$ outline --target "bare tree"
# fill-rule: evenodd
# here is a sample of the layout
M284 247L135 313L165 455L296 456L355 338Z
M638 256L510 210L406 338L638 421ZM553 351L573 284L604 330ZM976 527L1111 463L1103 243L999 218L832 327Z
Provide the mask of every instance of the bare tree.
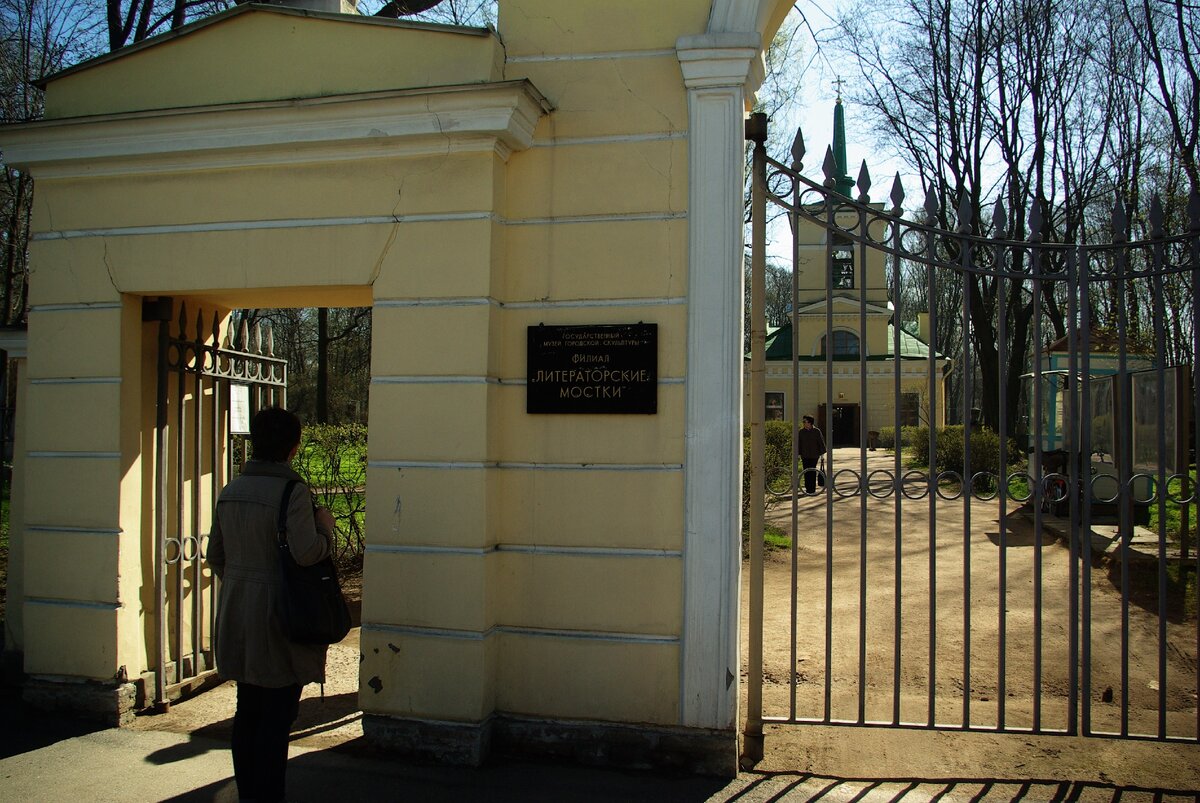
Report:
M191 20L202 18L234 5L226 0L170 0L169 4L156 4L155 0L105 0L105 15L109 50L116 50L128 44L139 42L161 32L178 29Z
M455 25L481 27L495 25L497 17L497 0L368 0L359 5L360 13L388 17L401 17L418 21Z
M1140 193L1164 190L1158 118L1170 122L1172 159L1194 161L1195 139L1195 30L1191 8L1162 0L1112 0L1126 5L1124 14L1076 0L885 0L857 6L843 17L843 34L833 42L853 59L863 80L852 98L865 109L881 142L903 158L920 181L923 199L931 196L936 226L1015 239L1075 244L1109 234L1114 191L1138 209ZM984 423L995 427L1002 413L1010 422L1018 417L1022 374L1029 370L1030 348L1066 333L1066 282L1011 278L1016 276L1066 276L1065 257L1041 252L1039 265L1028 264L1032 251L1020 251L1008 277L971 275L964 284L968 313L966 339L977 372ZM1131 337L1136 340L1151 326L1147 291L1108 285L1099 305L1129 311ZM1169 76L1159 82L1159 109L1151 109L1142 96L1153 75ZM941 317L942 326L962 327L962 316ZM1002 209L1003 231L995 231L995 208ZM1149 14L1159 24L1133 30ZM1000 315L1004 317L1005 343L998 342Z
M32 83L37 79L93 54L98 25L95 7L68 0L0 0L0 83L0 122L22 122L41 118L44 105L43 92ZM27 248L34 181L26 173L5 167L0 185L0 216L2 248L0 270L0 326L24 324L27 304Z

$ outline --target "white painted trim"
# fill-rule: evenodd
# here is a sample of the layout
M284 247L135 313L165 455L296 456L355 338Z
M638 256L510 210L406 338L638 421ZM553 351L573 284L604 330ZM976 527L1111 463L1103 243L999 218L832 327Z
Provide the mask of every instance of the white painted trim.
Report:
M36 313L74 311L96 311L121 310L123 305L119 302L98 302L96 303L76 303L56 304L34 305L30 307L29 312Z
M606 471L629 472L678 472L683 470L683 464L620 464L586 463L582 464L568 463L554 464L548 463L461 461L421 461L376 459L368 461L368 468L401 468L452 470L474 470L487 469L549 471Z
M0 333L0 350L4 351L8 360L19 360L27 358L28 334L26 330L7 330Z
M669 132L632 135L619 135L588 137L573 137L553 138L534 141L532 148L568 147L613 144L632 144L650 142L677 141L687 139L687 131Z
M26 596L23 601L25 605L39 605L59 607L79 608L95 610L112 611L117 611L124 607L121 603L74 600L34 597Z
M362 631L430 638L442 638L477 641L481 641L498 634L522 635L545 638L570 639L637 644L678 644L678 637L671 635L645 634L597 631L565 630L502 625L494 626L482 631L474 631L379 623L363 623Z
M284 219L274 220L238 220L185 224L172 224L73 230L46 231L35 233L31 238L36 241L66 240L91 237L156 236L177 234L284 229L370 225L392 225L398 223L448 222L480 220L494 220L494 215L487 212L468 212L464 213L334 218Z
M530 147L537 120L553 108L528 80L499 83L364 93L284 101L266 101L39 121L0 128L0 139L7 164L28 170L36 177L117 175L158 170L213 169L237 166L357 159L379 156L438 154L460 151L497 151L501 156Z
M482 376L424 376L399 375L395 376L373 376L370 380L370 385L415 384L427 385L442 384L499 384L500 380L494 377Z
M365 548L366 553L395 554L430 554L461 555L481 557L494 553L509 552L522 554L550 555L576 557L605 557L652 559L676 559L682 556L682 551L660 549L554 546L519 544L500 544L489 547L450 547L427 545L378 545L368 544Z
M714 0L710 13L708 31L713 32L743 32L747 31L762 32L769 20L771 13L778 4L780 0Z
M590 547L552 546L513 544L501 544L496 547L497 552L510 552L524 554L551 555L578 557L612 557L621 558L676 559L682 557L682 552L678 550Z
M505 225L513 226L526 225L533 225L537 226L563 224L600 223L619 222L654 222L684 219L688 217L687 212L649 212L643 213L602 214L514 219L507 219L501 222Z
M656 50L595 52L589 53L531 54L508 57L505 62L509 64L560 62L606 61L634 59L674 57L675 51L668 49Z
M682 297L662 297L660 298L587 299L542 300L519 302L500 302L500 306L505 309L530 309L624 307L677 306L686 304L686 299Z
M633 644L678 644L679 638L673 635L647 634L617 632L556 629L501 625L494 628L500 633L548 638L628 643Z
M471 461L435 461L401 460L369 459L367 463L368 468L403 469L474 470L492 469L496 467L495 462Z
M527 309L582 308L626 308L668 306L680 306L686 304L686 297L575 299L543 300L507 302L488 297L447 297L443 298L379 299L374 302L374 306L380 308L451 307L467 307L493 305L499 308L515 310Z
M482 557L495 552L497 547L481 547L477 548L461 547L449 547L413 545L389 545L367 544L363 552L374 554L428 554L461 555L476 557Z
M743 93L743 105L746 98L752 98L765 77L765 66L759 33L723 32L695 36L681 37L677 44L677 51L686 85L689 90L708 88L729 88L732 81L736 81ZM695 128L691 127L692 135L695 136Z
M681 38L678 48L689 102L689 282L686 414L685 527L683 605L684 614L680 686L680 725L727 730L736 727L740 668L738 654L742 433L743 179L745 97L761 61L756 35Z
M687 219L687 213L678 212L615 214L516 219L503 219L489 211L433 214L266 220L235 220L189 224L170 224L127 227L40 231L30 235L34 241L48 241L127 236L156 236L176 234L242 231L371 225L391 225L402 223L452 222L487 220L506 226L539 226L596 223L655 222ZM65 308L74 305L50 305Z
M559 471L585 471L646 472L675 472L683 470L683 464L620 464L586 463L582 464L568 463L544 463L506 462L502 461L496 464L496 468L508 470Z
M79 535L91 535L108 537L121 535L124 530L118 529L106 529L86 528L74 526L34 525L26 525L24 529L27 532L57 533Z
M470 307L494 305L498 303L495 299L487 297L439 297L441 298L375 299L372 305L376 308L405 308L446 307Z
M28 380L31 385L67 385L90 384L114 384L118 385L122 383L122 377L64 377L60 378L37 378Z

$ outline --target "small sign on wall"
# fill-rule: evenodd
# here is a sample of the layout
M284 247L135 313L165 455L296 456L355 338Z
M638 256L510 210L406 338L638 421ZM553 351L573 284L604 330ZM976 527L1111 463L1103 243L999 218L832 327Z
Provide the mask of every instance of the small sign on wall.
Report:
M632 324L561 326L528 326L527 414L576 414L580 413L619 414L657 414L657 324Z
M250 386L240 384L231 384L229 388L230 396L230 434L237 435L250 435Z

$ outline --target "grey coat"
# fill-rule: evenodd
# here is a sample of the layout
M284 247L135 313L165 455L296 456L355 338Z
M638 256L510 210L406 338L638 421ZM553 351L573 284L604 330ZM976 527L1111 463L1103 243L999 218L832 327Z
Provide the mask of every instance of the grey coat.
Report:
M326 648L322 645L293 644L286 638L272 604L279 587L276 535L278 510L286 481L301 478L286 464L249 460L240 475L223 489L217 502L206 558L221 581L218 599L215 632L217 670L223 678L270 688L324 681ZM311 565L329 555L331 534L317 529L307 486L302 481L292 490L287 513L288 544L298 564Z

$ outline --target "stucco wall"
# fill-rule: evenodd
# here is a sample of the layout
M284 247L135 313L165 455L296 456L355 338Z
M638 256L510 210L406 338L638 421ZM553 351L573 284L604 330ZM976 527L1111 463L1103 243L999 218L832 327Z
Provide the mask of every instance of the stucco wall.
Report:
M164 295L225 310L241 306L373 305L374 310L361 703L376 718L484 727L493 714L715 730L728 757L735 747L737 558L741 120L759 56L760 33L787 3L690 0L602 3L503 0L497 35L242 6L190 30L90 63L48 81L48 121L0 131L7 155L32 166L36 177L26 472L25 671L106 681L153 668L153 325L140 321L141 298ZM526 328L532 324L657 323L659 411L654 415L526 415ZM53 560L62 550L81 557L77 565Z

